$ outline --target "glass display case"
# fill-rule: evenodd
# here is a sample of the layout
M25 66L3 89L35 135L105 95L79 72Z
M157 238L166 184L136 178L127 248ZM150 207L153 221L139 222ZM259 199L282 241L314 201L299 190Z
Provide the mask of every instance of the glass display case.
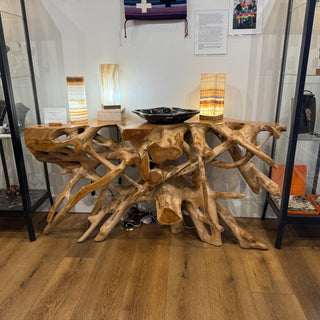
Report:
M262 219L265 215L269 204L280 220L275 247L280 249L283 235L286 224L309 223L320 223L320 186L318 182L319 178L320 154L320 70L320 9L318 0L290 0L289 3L280 82L276 117L275 121L287 125L287 131L279 140L273 142L272 157L278 165L277 169L271 169L270 174L271 178L279 184L281 192L279 197L267 195L267 199L264 209Z
M26 219L30 241L36 240L32 220L32 213L48 199L52 202L52 198L50 190L47 167L35 160L25 146L24 137L24 127L40 123L40 117L34 75L29 37L24 4L23 0L0 1L0 71L1 75L0 84L0 154L1 158L0 173L0 216L17 217L22 217Z

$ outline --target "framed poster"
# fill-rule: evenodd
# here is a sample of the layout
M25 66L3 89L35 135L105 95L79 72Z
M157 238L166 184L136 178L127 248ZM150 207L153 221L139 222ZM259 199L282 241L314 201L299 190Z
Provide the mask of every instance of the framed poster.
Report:
M255 34L261 32L262 28L262 20L263 4L263 0L230 0L229 17L229 34L232 35Z

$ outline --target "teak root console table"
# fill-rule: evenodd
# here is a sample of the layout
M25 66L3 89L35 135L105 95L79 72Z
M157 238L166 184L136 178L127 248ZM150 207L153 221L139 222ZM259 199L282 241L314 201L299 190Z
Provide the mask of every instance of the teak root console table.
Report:
M78 241L82 242L91 234L102 221L106 219L95 238L96 241L103 241L129 209L137 202L150 201L156 204L157 218L160 223L171 225L172 232L179 232L183 230L183 218L182 209L189 213L201 240L216 246L222 245L221 234L223 228L219 223L219 217L229 226L243 248L251 248L266 249L266 246L240 227L232 215L217 199L222 198L244 198L245 194L213 191L209 186L204 165L209 165L228 169L237 168L254 193L258 193L261 187L273 195L280 195L279 187L256 167L250 160L255 155L272 167L276 167L274 161L261 150L261 146L272 136L278 139L286 127L280 124L231 120L225 120L218 123L197 120L168 125L156 125L145 122L139 118L128 118L118 123L89 121L87 124L54 126L40 125L29 127L25 130L26 145L38 160L58 164L62 169L62 174L71 173L71 178L55 201L47 217L48 224L43 233L48 233L65 214L85 196L95 191L99 193L96 203L89 217L89 227ZM118 141L105 138L101 129L116 126L120 132L122 139ZM213 134L222 142L211 149L206 140L207 131ZM130 167L139 167L140 175L139 180L133 180L124 171ZM93 182L83 187L72 196L71 191L81 178ZM262 144L257 145L257 135L265 130L270 133ZM129 186L119 185L113 181L120 176L129 181ZM104 205L105 197L109 188L117 195ZM227 151L234 161L226 162L217 159ZM97 167L105 166L105 175L98 174ZM68 203L57 212L59 206L65 198Z

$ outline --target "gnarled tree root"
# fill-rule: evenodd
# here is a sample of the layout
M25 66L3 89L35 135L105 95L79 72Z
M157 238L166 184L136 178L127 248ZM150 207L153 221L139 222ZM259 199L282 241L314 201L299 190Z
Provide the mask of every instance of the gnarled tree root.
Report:
M183 232L183 210L189 214L202 241L217 246L222 246L221 234L224 228L219 224L221 220L229 227L243 248L266 249L266 246L240 227L232 215L217 199L222 198L242 198L246 195L226 192L216 192L211 189L206 174L206 164L227 169L237 168L253 192L258 193L261 187L274 195L279 195L279 186L262 173L250 160L256 156L271 166L276 167L274 161L261 150L261 146L271 137L279 138L285 127L281 125L256 122L226 121L220 123L200 122L160 126L145 124L131 126L128 122L116 125L122 136L122 141L115 141L103 137L100 130L104 127L111 126L102 124L70 125L59 127L36 126L27 128L24 133L27 146L39 161L55 163L62 167L62 173L72 173L71 178L54 203L47 217L48 223L43 233L48 233L76 203L94 191L100 193L89 218L89 227L78 241L83 242L101 225L100 230L93 240L102 242L131 207L138 202L150 201L156 204L158 222L170 225L173 233ZM217 136L221 143L213 147L209 146L206 140L207 131ZM130 166L139 168L140 176L138 180L132 179L126 171ZM263 143L257 145L257 135L265 130L270 134ZM90 184L83 187L73 195L74 188L82 179L86 179ZM104 204L107 189L112 189L116 196ZM227 152L231 155L233 162L224 162L218 157ZM117 177L123 177L130 186L120 185L114 182ZM102 174L96 169L102 165L106 171ZM64 199L68 202L62 209L58 209ZM58 140L63 136L68 136L63 140Z

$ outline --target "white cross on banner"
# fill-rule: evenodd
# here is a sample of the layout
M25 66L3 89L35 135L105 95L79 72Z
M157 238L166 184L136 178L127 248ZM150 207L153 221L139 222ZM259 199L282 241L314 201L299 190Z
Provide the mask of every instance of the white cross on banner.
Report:
M151 3L147 3L147 0L141 0L141 3L137 3L136 6L136 8L142 9L141 10L142 13L147 13L147 9L150 8L152 8L152 4Z

